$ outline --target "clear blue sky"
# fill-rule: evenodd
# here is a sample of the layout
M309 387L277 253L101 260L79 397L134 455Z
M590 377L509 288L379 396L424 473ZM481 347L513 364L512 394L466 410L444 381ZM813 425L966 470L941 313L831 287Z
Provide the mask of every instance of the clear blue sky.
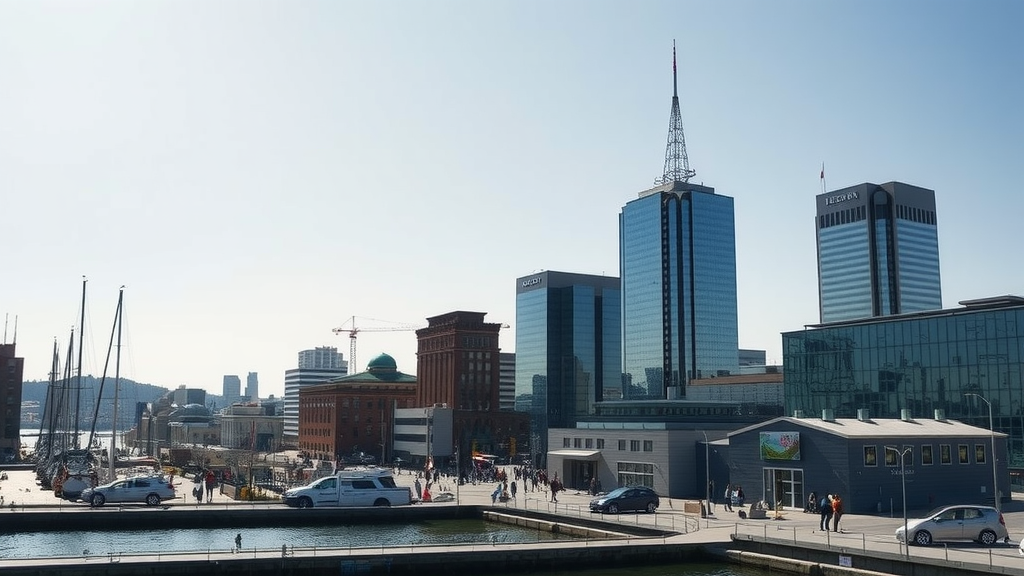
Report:
M169 388L184 384L220 393L222 375L259 371L262 393L283 394L283 370L294 367L298 350L333 344L348 355L348 338L331 333L351 315L412 324L457 309L488 312L487 320L512 324L502 332L502 350L514 350L515 279L541 269L618 275L617 217L622 207L661 174L670 109L672 40L678 43L682 116L694 179L735 198L741 347L766 349L769 361L781 362L781 333L818 321L813 217L822 161L829 189L867 182L902 181L936 190L944 306L969 298L1024 292L1021 169L1024 152L1024 1L965 1L453 2L0 0L0 222L4 245L0 279L0 312L18 317L18 353L26 358L26 379L46 379L54 336L63 344L77 319L81 276L90 278L85 371L100 374L120 284L127 286L122 375ZM382 350L394 356L403 372L416 373L413 332L366 332L359 337L359 367Z

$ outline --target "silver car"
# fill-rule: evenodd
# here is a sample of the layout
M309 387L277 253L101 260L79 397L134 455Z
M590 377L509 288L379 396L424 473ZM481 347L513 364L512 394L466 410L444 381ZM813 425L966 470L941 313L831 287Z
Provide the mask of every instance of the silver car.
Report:
M176 497L175 489L164 476L156 475L117 479L110 483L83 490L79 499L93 506L102 506L106 503L144 503L151 506L159 505L162 501Z
M972 540L990 546L1000 540L1009 541L1008 533L1002 514L993 507L969 505L956 505L936 508L922 518L909 520L907 527L910 542L923 546L930 545L933 541ZM907 540L902 526L896 530L896 539L902 542Z

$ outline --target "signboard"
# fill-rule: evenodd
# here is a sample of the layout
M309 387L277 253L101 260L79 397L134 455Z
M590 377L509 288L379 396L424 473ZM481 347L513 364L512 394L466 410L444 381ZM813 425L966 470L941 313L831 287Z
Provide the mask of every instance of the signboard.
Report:
M800 460L800 432L760 432L760 455L762 460Z

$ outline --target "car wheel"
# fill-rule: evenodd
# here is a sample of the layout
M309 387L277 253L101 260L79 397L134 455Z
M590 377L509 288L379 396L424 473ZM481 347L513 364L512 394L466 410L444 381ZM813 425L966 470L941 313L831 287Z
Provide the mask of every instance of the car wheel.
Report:
M93 506L100 507L104 505L105 501L105 497L101 494L94 494L91 499L91 505Z
M375 508L376 507L390 507L390 503L387 499L383 498L378 498L374 503Z
M313 506L313 504L310 498L305 496L298 499L298 508L309 508Z
M979 537L979 542L986 546L990 546L994 545L997 539L996 534L992 531L987 529L982 531Z
M654 502L648 502L648 503L646 507L646 511L649 513L653 513L655 512L657 507L656 506Z
M931 544L932 540L931 534L928 531L922 530L915 534L914 538L914 542L919 545L923 546L927 546Z
M619 507L615 504L609 504L607 507L607 512L611 514L618 514L619 512Z
M149 494L146 498L146 504L150 506L155 506L159 505L161 500L158 494Z

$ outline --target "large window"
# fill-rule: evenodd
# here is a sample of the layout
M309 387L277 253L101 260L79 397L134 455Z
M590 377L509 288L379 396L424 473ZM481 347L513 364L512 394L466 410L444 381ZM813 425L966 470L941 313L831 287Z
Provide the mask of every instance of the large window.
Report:
M968 445L964 444L960 444L958 447L958 458L960 464L969 464L969 458Z
M940 463L945 465L952 464L951 453L951 446L947 444L942 444L944 445L940 445Z
M933 456L932 445L921 445L921 461L922 465L933 465Z
M864 454L864 466L877 466L877 457L876 446L863 446Z
M986 448L985 444L975 444L975 463L980 464L984 464L986 461Z
M632 486L639 485L653 488L654 484L654 465L651 463L617 462L617 477L619 486Z

